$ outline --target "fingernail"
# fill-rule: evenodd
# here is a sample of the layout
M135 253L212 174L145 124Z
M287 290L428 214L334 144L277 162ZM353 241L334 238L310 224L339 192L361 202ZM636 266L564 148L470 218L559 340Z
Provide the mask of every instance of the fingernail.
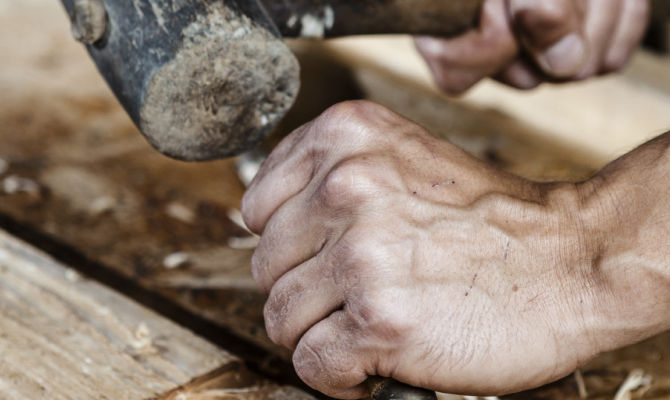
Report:
M549 74L555 77L570 77L580 71L586 59L587 53L586 45L580 36L576 34L571 34L566 36L547 50L539 59L542 68Z

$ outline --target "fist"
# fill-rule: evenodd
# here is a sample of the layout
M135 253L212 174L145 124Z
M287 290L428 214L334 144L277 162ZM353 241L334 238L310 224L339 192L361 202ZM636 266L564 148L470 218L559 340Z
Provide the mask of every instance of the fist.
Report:
M509 393L550 382L569 373L599 351L590 337L598 320L591 311L600 305L591 251L578 211L579 198L573 185L539 185L493 169L450 144L433 137L422 128L375 104L363 102L340 103L287 137L269 157L243 199L243 215L250 229L263 235L252 262L254 278L269 295L265 310L266 330L273 341L294 350L293 362L298 374L308 385L333 397L353 399L367 395L363 382L370 376L391 377L399 381L444 392L488 395Z
M455 39L417 38L417 46L427 61L440 85L445 91L456 94L463 92L485 77L492 76L505 83L520 89L530 89L545 81L562 81L579 80L601 74L617 71L624 67L644 33L649 17L649 0L484 0L479 28Z

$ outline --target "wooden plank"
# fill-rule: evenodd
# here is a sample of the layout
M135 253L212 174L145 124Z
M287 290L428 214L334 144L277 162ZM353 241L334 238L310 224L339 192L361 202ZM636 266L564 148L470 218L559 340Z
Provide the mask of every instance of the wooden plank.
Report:
M72 269L60 264L34 248L0 230L0 399L122 399L135 400L155 398L179 400L234 397L240 400L309 400L314 398L294 387L274 384L248 371L241 360L181 327L98 283L84 278Z
M262 307L265 297L256 290L248 268L252 250L230 247L231 239L246 234L228 218L228 209L238 207L243 188L235 175L234 161L187 165L158 155L142 139L107 90L81 48L70 40L66 21L56 4L47 0L1 1L7 11L0 14L0 53L7 56L0 73L0 156L10 164L0 181L0 212L73 248L105 267L287 359L288 354L270 343L263 331ZM340 47L340 41L314 52L314 44L295 44L304 63L304 97L280 130L284 132L323 110L329 104L348 97L367 97L388 105L495 165L533 179L585 179L609 158L646 138L644 128L658 131L663 117L639 118L637 102L625 113L622 106L604 107L600 101L613 101L612 92L627 96L638 91L628 76L616 78L605 86L593 86L588 90L616 87L582 101L582 92L561 95L566 104L529 99L494 86L490 95L484 95L485 83L474 98L454 99L439 94L419 59L409 54L411 43L405 39L385 43L364 39L352 47ZM636 365L655 375L658 382L669 376L661 360L667 360L668 338L613 354L620 363L584 370L589 388L596 381L603 381L598 390L602 398L613 396L631 366ZM526 399L560 392L555 398L577 398L574 381L569 379L549 388L518 396ZM662 92L641 91L639 107L668 101ZM188 262L168 270L163 260L174 252L185 252ZM618 127L619 118L629 118L622 126L638 126L640 135ZM616 117L609 122L600 112L602 108L616 110ZM559 124L535 123L534 118L547 122L569 117L576 120ZM668 389L667 383L658 383L656 394ZM10 190L25 179L25 190ZM346 60L354 68L343 68L337 61ZM612 124L614 131L611 141L607 131ZM18 47L13 37L23 37ZM580 137L594 134L598 139ZM552 98L553 91L541 95ZM568 123L578 128L566 129Z
M45 255L0 231L0 364L0 398L13 399L35 399L48 397L54 399L144 399L158 396L203 375L224 367L235 369L239 360L186 330L97 283L82 278L74 271L58 264Z

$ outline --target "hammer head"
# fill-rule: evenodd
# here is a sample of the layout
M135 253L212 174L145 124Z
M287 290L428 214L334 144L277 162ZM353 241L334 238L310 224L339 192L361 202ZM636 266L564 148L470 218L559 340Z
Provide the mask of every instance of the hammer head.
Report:
M107 15L106 33L97 42L88 45L89 51L110 86L149 142L161 152L175 158L190 161L203 161L233 156L253 147L266 137L292 105L299 91L299 64L257 0L195 1L173 0L115 0L104 3ZM73 21L82 21L82 4L100 3L104 0L62 0Z

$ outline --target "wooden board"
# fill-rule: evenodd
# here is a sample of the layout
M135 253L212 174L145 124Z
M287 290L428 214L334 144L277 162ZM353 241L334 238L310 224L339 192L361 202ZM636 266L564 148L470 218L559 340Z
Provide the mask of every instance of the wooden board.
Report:
M239 359L196 336L191 332L99 284L83 278L75 271L57 263L44 254L0 231L0 399L145 399L203 392L202 381L208 382L206 390L242 392L245 399L266 398L272 393L293 393L297 396L283 398L310 398L293 389L273 385L247 372Z
M234 161L187 165L156 154L143 140L108 91L81 47L70 40L67 21L55 2L44 0L0 1L0 45L0 54L5 55L0 73L0 157L8 162L7 172L0 174L0 213L16 226L47 236L94 261L99 268L106 269L221 326L287 360L289 354L270 343L263 330L262 308L265 297L256 290L248 268L252 250L230 247L231 239L247 235L228 216L229 210L238 207L243 188L235 175ZM514 93L488 82L461 101L438 93L420 60L409 53L412 44L405 38L387 41L334 42L317 50L314 43L293 43L303 60L304 91L295 111L282 125L281 134L321 112L327 105L346 98L365 97L379 101L416 120L479 157L515 173L537 180L584 180L615 155L647 138L650 130L660 131L668 113L649 119L636 102L628 105L634 111L622 112L623 105L606 109L616 110L616 125L600 112L606 103L634 93L641 107L656 102L670 107L670 99L660 91L639 90L640 82L628 76L606 80L611 92L596 83L583 89L543 89L543 100ZM597 388L600 398L611 398L633 364L658 377L654 394L669 388L665 366L669 338L663 337L613 355L616 360L584 370L588 388ZM537 398L553 393L555 398L578 398L574 381L569 379L545 389L517 397ZM166 269L164 259L177 251L186 254L188 262L176 269ZM24 182L26 190L3 190ZM560 124L536 121L557 121L557 116L571 120ZM548 101L554 96L562 96L564 103ZM639 132L626 132L624 127L638 127ZM491 96L481 93L491 84ZM610 124L618 130L608 137ZM353 67L338 65L343 59ZM580 91L587 89L594 94L587 96Z

